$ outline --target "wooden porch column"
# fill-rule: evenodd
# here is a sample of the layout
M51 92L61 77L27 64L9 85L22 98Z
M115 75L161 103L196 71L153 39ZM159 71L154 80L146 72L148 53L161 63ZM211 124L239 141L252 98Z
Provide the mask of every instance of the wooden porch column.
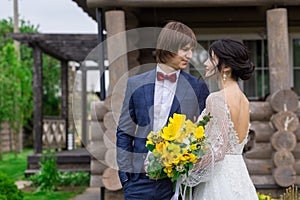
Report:
M81 73L82 71L81 78L81 84L82 89L81 93L82 97L82 115L81 113L82 121L81 127L82 131L81 136L82 142L84 146L87 146L88 141L87 138L87 90L87 72L86 63L84 62L82 62L80 67Z
M289 78L290 74L289 58L288 37L288 27L287 10L284 8L278 8L276 9L272 9L267 11L267 17L268 49L270 77L270 93L272 94L278 90L285 89L290 89L290 82Z
M43 77L42 66L42 52L38 46L34 46L33 49L33 59L34 57L33 66L33 96L34 110L33 123L33 127L34 133L33 131L34 137L34 152L35 154L43 152L42 151L42 141L43 121L43 117L42 113L43 109L43 82L42 75Z
M63 119L65 120L65 132L66 142L65 147L67 150L68 138L68 62L66 61L61 61L61 78L62 96L61 102L62 104L62 109L61 107L62 112L61 114Z
M109 77L110 89L109 93L111 94L116 84L123 75L127 73L128 69L127 59L127 55L119 55L127 51L126 35L125 33L126 29L125 24L125 15L124 11L118 10L114 10L112 11L106 11L105 15L107 35L107 51L109 63L110 63L109 68ZM119 34L123 32L125 34ZM111 36L114 39L110 39Z
M104 116L103 120L106 131L107 137L109 132L115 133L117 128L117 124L119 119L120 114L125 92L128 72L127 51L127 44L125 20L125 15L124 11L116 10L105 12L106 27L107 33L107 52L109 63L109 76L110 80L109 91L109 96L105 100L105 104L108 111ZM116 157L116 150L115 139L109 139L111 144L107 146L108 149L105 154L105 160L109 165L107 169L103 172L103 177L107 177L101 180L106 189L115 191L122 188L118 175L116 168L117 168ZM107 158L112 162L107 162Z

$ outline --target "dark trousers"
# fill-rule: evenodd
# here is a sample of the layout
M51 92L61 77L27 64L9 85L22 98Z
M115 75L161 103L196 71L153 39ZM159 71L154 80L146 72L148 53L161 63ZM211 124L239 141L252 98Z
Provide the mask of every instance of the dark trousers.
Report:
M130 180L124 184L123 188L124 192L124 199L127 200L170 200L174 194L173 189L173 184L170 180L170 179L153 180L148 179L148 178L144 177L140 178L135 181Z

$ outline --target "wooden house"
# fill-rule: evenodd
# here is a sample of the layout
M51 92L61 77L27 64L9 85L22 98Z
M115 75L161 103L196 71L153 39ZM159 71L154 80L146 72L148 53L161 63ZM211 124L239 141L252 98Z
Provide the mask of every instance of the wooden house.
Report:
M133 40L117 40L117 34L143 27L161 27L169 20L181 21L191 27L196 34L198 42L206 49L212 41L221 38L230 38L242 40L249 48L252 60L256 66L255 73L250 81L240 83L241 88L251 101L251 122L255 137L251 149L244 154L246 163L253 181L258 190L277 190L292 184L300 185L300 135L299 120L300 112L298 102L300 90L300 0L157 0L73 0L91 17L98 22L98 35L93 47L110 38L115 38L115 40L107 40L107 45L100 46L98 55L100 62L96 69L109 72L109 91L101 90L100 95L101 100L92 104L91 109L96 115L92 115L91 132L89 137L85 137L85 142L92 157L90 165L92 187L104 187L109 190L119 190L121 186L117 177L115 159L115 128L120 111L123 97L123 90L115 91L115 87L124 89L120 83L126 81L124 75L129 71L136 73L152 68L148 63L155 63L152 48L132 48L145 39L149 39L149 35L136 34ZM41 73L38 68L40 61L40 50L47 53L53 47L62 46L66 44L47 43L47 38L31 37L25 38L13 36L17 40L29 40L34 48L34 55L36 59L34 66L36 75L34 80L37 87L34 91L37 98L41 98L38 93L42 91L40 84ZM39 122L35 126L35 139L39 143L35 147L35 152L41 152L42 146L42 117L40 111L39 99L35 99L35 121ZM66 70L66 61L73 60L81 62L85 59L70 58L71 54L64 53L66 49L52 49L54 56L63 56L62 69ZM78 49L85 46L85 40L79 37L72 40L77 41ZM113 57L114 52L121 49L126 53L117 58ZM190 73L197 75L197 70L190 66ZM109 66L105 67L103 63L104 58L110 62ZM88 51L78 53L87 57ZM104 86L104 80L101 76L100 85ZM141 66L138 71L131 70L137 66ZM82 134L86 133L86 129L82 129ZM66 108L66 100L62 105ZM81 107L86 107L84 101ZM67 120L65 112L63 118ZM130 47L132 51L126 51ZM121 34L120 37L127 37ZM67 99L66 95L63 99Z
M252 129L255 133L255 138L251 150L245 153L245 160L252 179L257 189L278 189L293 184L300 184L300 154L300 137L299 118L300 114L298 102L300 91L300 0L180 0L179 0L73 0L91 17L98 22L98 35L102 35L104 29L108 39L118 33L142 27L161 27L167 20L175 20L183 22L192 28L196 34L198 42L206 49L212 41L221 38L230 38L242 40L249 48L252 60L256 66L255 73L252 79L247 82L241 82L240 85L244 92L251 101L251 117ZM112 89L117 85L118 81L126 71L140 65L144 65L144 71L150 68L147 63L155 62L150 50L144 49L138 49L119 59L117 64L113 63L109 64L110 82L110 91L105 100L105 105L110 105L114 99L122 98L122 94L113 93ZM116 119L120 111L112 111L111 107L107 107L108 111L104 118L104 124L108 125L107 129L113 129L111 119L115 113ZM102 178L107 182L108 175L117 174L111 170L102 174L92 170L92 176ZM107 189L120 189L120 185L111 187L117 180L104 184ZM135 45L147 38L147 35L137 35ZM108 59L115 46L111 44L107 45ZM195 73L195 69L191 67L189 73ZM122 45L128 46L133 45L127 42ZM112 133L106 130L107 136Z

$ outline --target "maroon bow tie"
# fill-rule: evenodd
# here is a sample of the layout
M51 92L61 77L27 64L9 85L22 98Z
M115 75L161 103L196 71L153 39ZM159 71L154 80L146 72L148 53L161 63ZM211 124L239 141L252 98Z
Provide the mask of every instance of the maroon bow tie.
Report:
M161 72L157 72L157 80L159 81L168 80L173 83L176 81L176 73L171 74L169 75L165 75L165 74Z

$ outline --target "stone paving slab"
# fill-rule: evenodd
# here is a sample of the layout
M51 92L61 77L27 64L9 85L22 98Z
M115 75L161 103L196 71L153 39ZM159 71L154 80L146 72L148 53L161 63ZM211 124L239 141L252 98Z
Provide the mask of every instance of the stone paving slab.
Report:
M90 187L86 189L83 193L78 195L75 197L69 200L100 200L100 187Z

